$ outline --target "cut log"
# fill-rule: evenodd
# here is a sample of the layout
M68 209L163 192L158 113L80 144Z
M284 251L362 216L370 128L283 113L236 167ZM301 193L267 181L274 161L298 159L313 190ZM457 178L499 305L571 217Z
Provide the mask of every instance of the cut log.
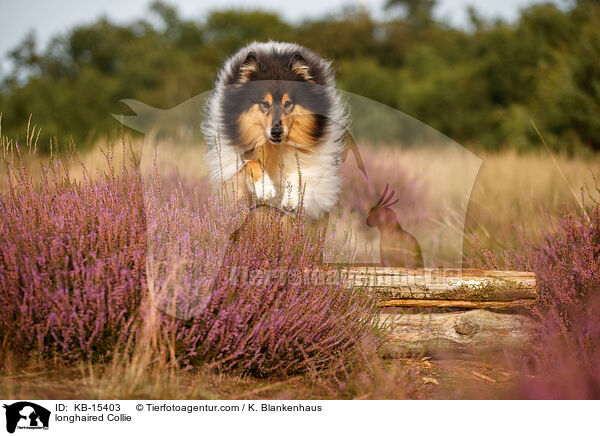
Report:
M528 300L538 300L538 293L535 273L525 272L470 269L420 269L373 267L350 267L340 269L340 280L347 288L364 288L381 298L383 306L393 306L395 301L400 306L410 305L404 300L435 300L440 305L420 303L421 307L450 307L495 308L520 306ZM488 304L469 304L464 302L494 302L495 306ZM503 305L496 302L515 302ZM442 303L446 300L458 302L452 303Z
M525 299L509 301L477 301L455 300L443 300L425 299L421 300L413 299L381 299L378 303L378 307L404 307L427 308L454 308L477 309L513 310L520 309L529 309L534 305L536 300L532 299Z
M430 308L443 309L462 308L467 310L459 312L394 314L384 312L380 315L382 322L392 328L390 339L383 347L382 352L385 357L404 355L427 355L438 358L494 359L505 352L517 353L530 347L536 331L536 322L528 315L509 313L495 313L485 309L516 311L531 307L539 298L535 274L528 272L467 269L423 269L347 266L339 270L341 282L350 289L365 289L379 298L379 305L383 311L390 311L392 307L403 307L417 310Z
M493 358L506 351L513 353L530 347L536 331L535 321L524 315L494 313L486 310L476 309L463 312L422 314L380 314L382 323L391 328L391 339L382 348L383 357L394 357L405 355L423 354L439 358L471 358L482 359Z

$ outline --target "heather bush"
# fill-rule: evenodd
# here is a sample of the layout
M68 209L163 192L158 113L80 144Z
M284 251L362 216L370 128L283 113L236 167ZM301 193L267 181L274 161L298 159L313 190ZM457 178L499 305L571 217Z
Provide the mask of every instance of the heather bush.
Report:
M522 251L505 252L500 257L485 249L483 265L489 267L505 266L509 268L535 271L540 292L540 304L532 310L532 315L539 321L540 329L539 337L531 351L518 361L525 375L517 384L517 396L528 398L576 398L581 399L600 398L600 205L596 203L582 213L567 212L540 243L523 243Z
M600 289L600 207L595 206L585 214L567 213L562 219L556 232L547 236L537 249L537 256L532 256L527 260L526 265L538 273L540 284L542 302L547 307L556 307L564 318L567 328L574 317L569 312L569 307L573 304L585 303L589 299Z
M0 343L23 356L55 357L66 362L82 358L100 360L107 358L138 312L145 285L145 267L146 245L142 182L136 172L125 169L118 175L112 170L110 153L106 175L93 179L89 173L80 181L73 180L69 173L69 164L54 158L42 165L39 180L34 183L21 158L6 161L7 189L0 194L0 338Z
M135 163L118 172L113 169L112 152L108 150L106 172L96 177L85 170L80 181L70 175L71 162L53 159L41 164L40 177L32 177L18 154L5 153L7 182L0 199L0 345L21 357L34 356L66 362L79 360L108 361L119 351L152 348L152 352L181 367L208 365L222 371L234 370L258 376L281 375L320 369L328 365L351 360L357 348L376 346L380 339L375 302L359 292L350 294L335 277L335 270L323 263L324 252L331 249L322 234L305 228L302 217L293 219L267 209L254 209L241 204L232 209L218 196L207 197L206 185L192 188L170 174L163 180L157 170L146 181Z
M330 248L323 234L306 228L301 217L291 218L265 206L254 208L242 205L236 206L234 215L215 197L201 205L179 188L167 194L156 177L147 202L149 238L149 278L150 290L155 306L159 308L178 361L185 366L207 364L222 370L232 370L256 376L284 375L321 369L342 360L349 362L358 348L376 346L380 339L379 330L375 324L377 312L375 301L358 292L350 294L337 279L336 270L323 262L324 252Z
M563 217L555 233L548 235L541 244L524 259L524 265L537 273L541 295L541 305L534 313L541 322L541 340L534 353L530 356L534 377L520 384L520 394L527 397L540 398L600 398L600 207L596 205L585 214L568 214Z

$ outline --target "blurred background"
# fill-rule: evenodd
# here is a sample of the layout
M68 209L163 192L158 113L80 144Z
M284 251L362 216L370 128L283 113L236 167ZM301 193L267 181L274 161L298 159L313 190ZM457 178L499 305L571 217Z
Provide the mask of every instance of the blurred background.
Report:
M110 113L132 114L120 99L136 99L158 108L169 108L210 89L220 63L249 41L270 39L297 42L334 61L339 88L378 101L418 119L474 151L514 149L521 151L543 147L531 123L532 119L545 136L550 147L569 155L587 155L600 149L600 0L574 0L543 3L523 0L470 2L458 0L389 0L320 2L316 0L296 2L259 1L242 3L181 0L165 2L138 1L120 2L109 0L83 3L67 0L55 2L29 1L0 4L1 30L0 110L2 114L2 135L24 139L29 116L42 129L37 148L48 151L51 138L58 143L75 142L81 150L120 130Z

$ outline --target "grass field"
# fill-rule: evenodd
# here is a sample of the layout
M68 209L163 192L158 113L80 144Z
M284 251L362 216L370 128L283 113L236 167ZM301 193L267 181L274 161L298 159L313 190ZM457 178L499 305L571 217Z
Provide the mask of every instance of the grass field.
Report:
M163 320L157 310L135 299L171 273L194 284L189 268L209 270L215 259L206 254L215 249L222 255L224 234L197 205L205 204L211 192L199 153L193 148L162 147L155 167L153 153L142 153L140 166L146 185L136 184L128 147L101 152L99 148L65 164L39 169L39 157L23 151L23 165L14 159L9 183L7 162L16 157L4 139L4 163L2 168L3 252L0 272L5 323L0 324L0 398L178 398L224 399L247 398L362 398L520 398L530 395L518 386L525 380L543 380L550 368L540 364L537 373L525 370L511 358L495 362L454 360L436 361L418 355L394 360L381 360L370 342L356 339L360 334L370 335L348 307L343 323L358 336L339 338L335 322L326 330L315 330L312 319L293 318L307 325L295 338L301 342L324 336L343 340L343 346L314 350L298 348L291 341L285 353L260 331L265 327L254 318L280 321L272 311L265 315L252 301L252 288L237 306L219 306L248 312L253 334L241 333L243 346L236 342L235 328L218 332L238 353L213 355L210 351L195 359L190 347L197 346L202 329ZM582 214L582 206L591 217L596 183L592 175L600 170L600 157L583 158L504 152L480 155L483 162L469 199L464 236L460 217L439 214L436 239L441 241L445 235L460 235L464 248L463 265L501 266L514 253L529 250L559 231L564 213ZM432 187L419 182L430 174L445 180L460 179L452 172L452 156L434 158L425 150L402 150L394 147L360 148L371 171L368 184L352 171L345 171L344 204L337 226L343 226L369 210L386 182L396 188L401 209L418 211L405 219L417 221L430 212L417 206L424 191L434 204L452 195L452 186ZM159 253L162 240L167 248L204 253L198 258L185 258L188 262L162 271L160 262L145 264L147 245L146 236L159 234L152 249ZM256 374L257 362L244 349L252 345L269 354L272 372ZM309 247L290 251L286 261L312 267L316 261ZM16 301L34 301L42 295L52 295L53 303L25 313L16 309ZM580 356L594 356L589 371L597 365L597 330L585 331L593 346ZM319 297L342 307L337 289L318 289ZM571 361L560 368L579 371L577 352ZM276 363L290 358L292 370L280 372ZM592 246L588 265L600 265L599 255ZM157 188L168 205L165 210L156 206ZM135 232L144 222L159 233ZM125 312L113 313L108 307L107 298ZM369 313L364 303L355 300L353 308ZM305 246L303 240L285 239L293 247ZM136 203L138 196L150 193L143 207ZM16 346L26 340L28 334L35 337L27 347ZM590 231L598 232L597 222L588 220ZM74 302L73 292L99 296L85 296ZM237 363L224 371L222 360ZM163 194L171 187L177 192L173 198ZM285 290L291 301L298 297L293 290ZM166 210L168 220L154 222ZM583 388L566 396L585 395ZM56 305L62 304L69 309L57 312ZM281 318L282 330L289 327L285 318ZM407 162L401 172L395 162ZM193 235L185 241L172 236ZM77 326L72 329L64 325L69 320ZM598 383L583 377L581 383ZM20 294L13 292L15 286L22 288ZM578 332L571 322L571 334Z

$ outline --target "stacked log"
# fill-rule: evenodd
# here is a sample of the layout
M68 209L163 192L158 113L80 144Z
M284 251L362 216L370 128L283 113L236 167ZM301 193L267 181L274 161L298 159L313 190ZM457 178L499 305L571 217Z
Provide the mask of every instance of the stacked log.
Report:
M528 272L469 269L418 269L387 267L353 267L344 267L340 272L343 282L350 289L361 289L377 297L382 308L381 323L391 328L391 340L383 346L383 355L390 356L416 354L453 358L480 357L492 357L507 351L517 352L530 346L535 335L536 323L527 313L539 298L535 274Z

